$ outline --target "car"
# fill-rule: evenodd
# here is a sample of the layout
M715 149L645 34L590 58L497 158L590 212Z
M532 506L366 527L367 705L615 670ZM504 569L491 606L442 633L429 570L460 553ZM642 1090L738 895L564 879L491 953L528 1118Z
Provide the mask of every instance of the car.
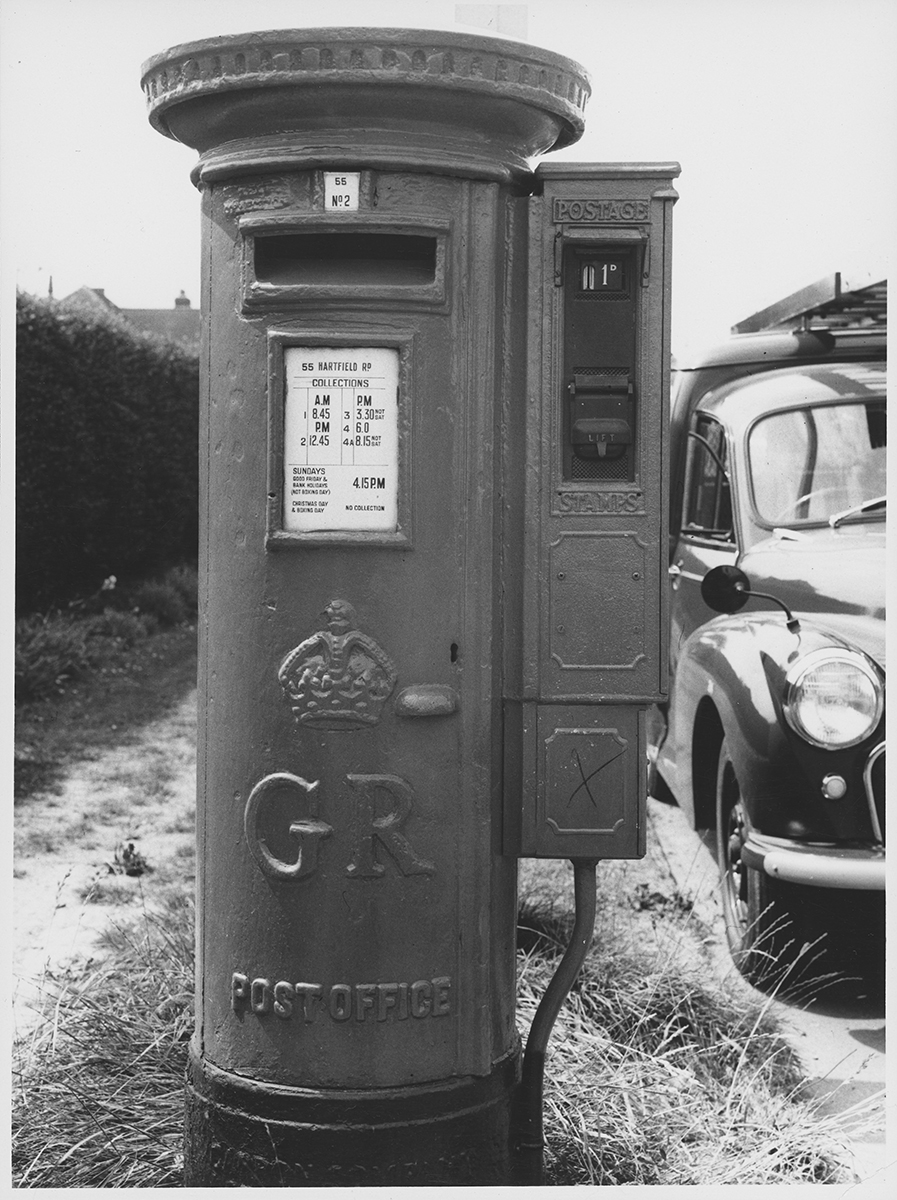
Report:
M753 984L784 988L818 970L819 949L836 926L858 938L883 912L885 877L885 608L886 414L884 282L850 291L837 274L772 307L764 319L746 322L727 343L674 368L670 445L670 681L668 701L653 713L648 791L660 799L674 800L716 850L727 943L737 967Z

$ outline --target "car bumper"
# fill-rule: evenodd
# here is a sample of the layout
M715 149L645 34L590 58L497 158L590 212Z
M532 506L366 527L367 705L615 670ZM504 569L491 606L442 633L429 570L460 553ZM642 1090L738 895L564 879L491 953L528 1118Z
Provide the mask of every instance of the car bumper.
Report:
M752 832L742 849L742 860L746 866L787 882L830 889L881 891L885 889L886 860L884 848L853 849L825 846L810 846L779 839L765 838Z

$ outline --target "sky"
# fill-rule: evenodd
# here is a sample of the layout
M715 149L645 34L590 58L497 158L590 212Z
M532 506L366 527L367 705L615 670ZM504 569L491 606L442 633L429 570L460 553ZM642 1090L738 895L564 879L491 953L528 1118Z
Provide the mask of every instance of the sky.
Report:
M576 59L591 73L593 89L581 142L547 158L568 161L678 161L682 167L674 216L673 351L727 334L731 324L835 270L886 276L897 176L897 0L532 0L526 5L457 5L449 0L165 0L5 0L0 7L0 224L4 305L17 286L34 294L62 297L82 286L101 287L119 307L168 308L182 289L198 304L200 247L199 196L188 178L196 152L159 135L148 123L140 82L140 65L152 55L182 42L228 33L328 25L404 26L478 32L455 18L493 20L485 30L517 38Z

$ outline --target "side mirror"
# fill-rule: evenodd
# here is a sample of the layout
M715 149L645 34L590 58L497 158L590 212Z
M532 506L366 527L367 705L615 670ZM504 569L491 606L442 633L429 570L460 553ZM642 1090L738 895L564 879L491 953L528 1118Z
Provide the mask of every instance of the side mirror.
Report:
M793 633L797 633L800 628L799 621L782 601L776 597L763 592L752 592L749 578L744 571L734 565L721 565L708 572L701 582L701 594L706 606L719 613L733 614L741 610L751 597L768 600L782 609L786 617L786 627Z
M751 593L749 577L740 568L730 565L721 565L708 572L701 582L701 594L705 604L716 612L730 614L737 612L743 608Z

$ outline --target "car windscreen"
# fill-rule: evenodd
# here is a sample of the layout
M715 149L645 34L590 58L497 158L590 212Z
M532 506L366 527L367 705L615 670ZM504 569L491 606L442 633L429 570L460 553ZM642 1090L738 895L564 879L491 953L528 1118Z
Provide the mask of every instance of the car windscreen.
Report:
M806 523L824 523L837 514L852 510L886 494L886 415L884 398L809 405L773 412L757 420L750 429L747 448L753 500L757 514L766 525L786 527Z

